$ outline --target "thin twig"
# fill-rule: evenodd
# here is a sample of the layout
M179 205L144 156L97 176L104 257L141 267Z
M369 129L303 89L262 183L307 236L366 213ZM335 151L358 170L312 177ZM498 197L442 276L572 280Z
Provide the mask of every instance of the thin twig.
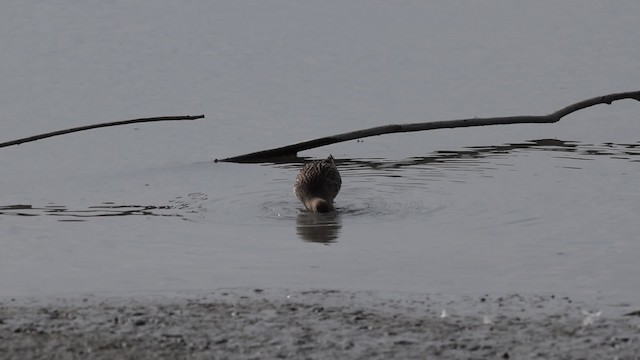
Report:
M136 123L164 121L192 120L204 118L204 115L198 115L196 116L169 116L163 117L143 118L121 121L103 123L78 127L62 130L47 133L28 137L16 140L0 143L0 148L11 146L55 136L76 132L98 128L122 125Z
M504 117L476 118L408 124L395 124L354 131L316 139L276 148L227 158L215 161L232 162L264 162L286 156L294 156L301 151L337 143L367 137L393 133L421 131L448 128L529 123L552 123L557 122L564 116L585 108L600 104L610 104L615 101L625 99L634 99L640 101L640 91L617 93L592 98L573 104L547 115L535 116L518 116Z

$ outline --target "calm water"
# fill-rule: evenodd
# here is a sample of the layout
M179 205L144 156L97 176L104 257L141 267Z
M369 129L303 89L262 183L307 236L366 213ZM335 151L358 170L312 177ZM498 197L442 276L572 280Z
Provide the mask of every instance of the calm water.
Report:
M613 7L597 2L527 4L449 2L441 4L369 2L193 2L186 4L133 5L123 1L79 5L71 1L55 5L28 2L0 6L3 53L0 57L2 119L2 141L73 126L147 116L205 114L206 120L109 128L0 149L2 195L0 199L0 293L5 296L24 295L196 290L243 286L461 293L565 293L608 302L631 302L640 296L637 259L640 255L639 229L640 104L629 100L578 112L553 125L519 125L388 135L306 151L297 160L279 164L228 164L211 160L341 132L385 124L487 116L547 113L584 98L638 88L640 48L639 6L633 0ZM304 161L332 153L344 178L335 215L313 215L304 211L291 192L295 176Z

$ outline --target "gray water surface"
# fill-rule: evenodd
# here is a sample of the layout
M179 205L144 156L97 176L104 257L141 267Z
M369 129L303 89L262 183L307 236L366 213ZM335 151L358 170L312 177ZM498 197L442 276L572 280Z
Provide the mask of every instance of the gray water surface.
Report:
M312 149L287 162L259 164L214 163L213 158L223 158L341 132L388 124L487 116L545 114L585 98L638 88L639 28L640 5L630 0L611 7L596 1L521 4L452 2L443 3L335 2L157 2L143 5L126 2L45 4L30 1L0 6L2 136L4 141L67 127L146 116L207 114L196 122L147 124L90 131L1 149L0 203L0 293L7 296L25 295L195 290L245 286L455 293L563 293L610 302L629 302L640 297L637 261L639 254L640 103L628 100L580 111L553 125L514 125L387 135ZM292 194L293 179L304 161L334 155L344 180L334 215L307 214Z

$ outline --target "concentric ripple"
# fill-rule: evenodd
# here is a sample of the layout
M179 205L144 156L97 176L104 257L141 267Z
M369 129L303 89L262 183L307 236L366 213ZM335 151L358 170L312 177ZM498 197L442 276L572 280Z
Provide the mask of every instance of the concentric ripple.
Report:
M381 185L377 188L373 186L369 187L358 187L346 190L341 199L337 207L338 210L346 221L353 223L377 223L381 222L421 220L433 213L438 211L444 209L444 205L430 202L428 192L423 190L403 186L387 187Z
M430 201L429 179L434 177L432 168L423 167L379 170L362 167L350 167L346 166L340 169L343 179L343 187L335 201L336 209L342 223L367 223L414 219L422 219L435 211L442 209L442 205ZM294 222L301 226L318 226L307 221L301 221L301 214L308 213L293 194L293 183L300 166L288 164L280 168L280 177L269 179L255 186L263 186L260 190L246 191L249 186L242 186L226 192L221 191L216 195L211 194L203 205L207 210L206 221L240 225L289 226Z

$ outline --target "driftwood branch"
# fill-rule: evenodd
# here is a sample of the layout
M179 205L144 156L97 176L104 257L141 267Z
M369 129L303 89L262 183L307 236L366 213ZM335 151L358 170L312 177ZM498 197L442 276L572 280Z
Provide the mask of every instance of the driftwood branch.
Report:
M610 104L615 101L625 99L634 99L640 101L640 91L618 93L595 97L573 104L547 115L535 116L522 116L479 118L474 118L455 120L419 123L386 125L367 129L349 132L321 138L267 150L231 157L215 161L232 162L264 162L281 157L294 156L301 151L337 143L367 137L393 133L421 131L448 128L529 123L555 123L565 116L582 109L600 104Z
M78 127L62 130L47 133L28 137L16 140L0 143L0 148L11 146L55 136L98 128L146 122L168 121L187 120L192 120L204 118L204 115L198 115L196 116L169 116L163 117L143 118L97 124Z

